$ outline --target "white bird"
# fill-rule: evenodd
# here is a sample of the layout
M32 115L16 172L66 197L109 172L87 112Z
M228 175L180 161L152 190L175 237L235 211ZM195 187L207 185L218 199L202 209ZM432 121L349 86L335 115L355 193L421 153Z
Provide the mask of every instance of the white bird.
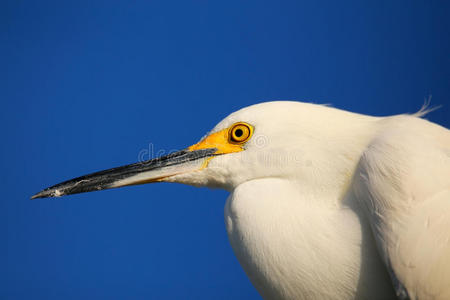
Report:
M420 118L425 112L387 117L375 117L352 113L325 106L296 102L280 101L258 104L242 109L228 116L198 143L186 149L164 157L95 173L64 182L44 190L32 198L51 197L143 183L163 181L222 188L230 192L225 207L225 223L231 245L238 259L254 286L265 299L395 299L450 299L450 130Z

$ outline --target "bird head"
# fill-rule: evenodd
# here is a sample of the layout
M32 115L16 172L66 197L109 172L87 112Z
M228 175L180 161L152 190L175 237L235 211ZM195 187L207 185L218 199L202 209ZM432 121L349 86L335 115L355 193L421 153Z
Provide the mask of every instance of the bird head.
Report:
M162 182L175 182L199 186L216 187L231 190L246 181L263 178L284 178L297 181L311 186L315 180L323 180L319 175L329 172L327 177L331 178L337 164L330 164L330 161L340 161L335 152L343 143L335 143L336 137L347 130L338 110L327 107L297 102L278 101L263 103L247 107L231 114L214 127L208 134L197 143L182 150L162 157L102 171L69 180L45 189L31 198L56 197L66 195L147 183ZM341 126L336 126L337 121Z

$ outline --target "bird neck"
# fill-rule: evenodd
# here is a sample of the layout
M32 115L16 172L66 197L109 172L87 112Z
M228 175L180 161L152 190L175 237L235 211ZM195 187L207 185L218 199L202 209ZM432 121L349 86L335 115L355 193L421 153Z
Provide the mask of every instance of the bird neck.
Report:
M302 169L297 178L299 187L305 197L311 196L317 199L327 199L329 205L329 199L334 199L333 204L337 204L341 202L345 196L350 185L359 160L376 133L378 125L376 118L352 114L350 116L346 114L343 118L327 124L317 124L316 128L321 130L314 133L315 138L309 140L307 149L302 160Z

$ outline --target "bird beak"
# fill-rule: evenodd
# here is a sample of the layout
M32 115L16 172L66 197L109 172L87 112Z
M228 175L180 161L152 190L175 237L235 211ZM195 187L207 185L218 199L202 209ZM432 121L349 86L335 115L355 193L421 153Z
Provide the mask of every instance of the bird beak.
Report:
M215 153L219 150L215 148L198 147L192 150L193 145L190 148L180 151L158 158L106 170L83 176L63 182L45 189L31 197L30 199L52 197L57 197L67 195L101 190L125 186L164 181L165 178L176 175L203 169L207 164L210 158L221 153Z
M216 156L231 153L239 152L244 150L243 144L230 143L230 129L228 128L210 134L199 142L183 150L158 158L106 170L90 174L63 182L45 189L31 197L30 199L52 197L57 197L67 195L101 190L125 186L164 181L173 176L201 170L207 167L210 160ZM246 123L251 135L253 127Z

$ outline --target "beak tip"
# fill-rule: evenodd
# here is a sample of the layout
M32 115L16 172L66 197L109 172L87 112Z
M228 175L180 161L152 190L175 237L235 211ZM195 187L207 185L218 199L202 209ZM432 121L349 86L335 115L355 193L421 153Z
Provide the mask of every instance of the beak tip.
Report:
M33 200L38 198L42 198L44 196L40 194L42 193L40 192L38 193L37 193L30 197L30 200Z
M42 191L40 192L39 192L30 197L31 201L32 200L39 198L44 198L49 196L45 194L48 194L43 191Z
M35 194L29 198L32 200L39 198L40 198L59 197L63 195L59 190L55 190L49 189L51 190L44 190Z

